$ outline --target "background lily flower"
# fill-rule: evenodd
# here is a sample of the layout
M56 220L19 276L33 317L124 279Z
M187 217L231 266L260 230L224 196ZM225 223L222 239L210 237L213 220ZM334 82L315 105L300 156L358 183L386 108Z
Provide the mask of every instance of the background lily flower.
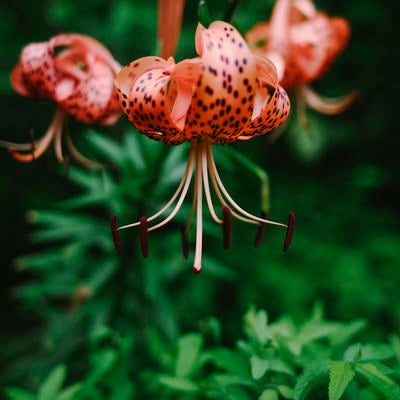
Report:
M11 83L15 91L21 95L37 98L48 98L53 100L57 103L58 107L52 122L45 135L37 141L25 144L18 144L0 141L0 145L8 147L12 155L18 160L24 162L29 162L41 156L53 140L57 159L63 163L62 143L66 116L71 115L80 122L87 124L97 123L103 125L110 125L115 123L120 115L119 105L115 98L114 77L121 67L104 46L90 37L78 34L62 34L52 37L48 42L34 43L27 45L22 51L19 62L14 68L11 74ZM70 154L81 163L88 165L96 164L80 154L73 144L66 130L66 141Z
M354 91L345 96L331 99L319 96L308 84L322 77L340 52L344 49L349 39L350 29L348 22L342 17L329 17L324 13L316 10L311 0L278 0L274 8L270 22L263 22L256 25L244 36L255 54L268 57L274 62L277 68L280 84L286 89L293 89L299 102L325 114L334 114L342 112L352 103L357 96L357 92ZM306 115L300 115L304 120Z
M219 176L212 153L211 145L217 143L229 143L264 134L279 126L289 115L290 104L286 92L279 86L275 67L269 60L254 55L238 32L228 23L218 21L211 24L207 30L199 23L196 33L196 50L199 57L182 61L176 64L173 58L145 57L132 62L116 76L117 94L123 110L135 127L146 136L170 145L177 145L189 140L190 150L186 169L176 192L162 209L150 217L142 217L140 221L117 228L115 215L110 222L116 247L120 250L118 230L140 225L142 253L148 255L147 233L163 226L177 214L185 198L194 173L194 192L192 212L183 234L185 250L191 218L196 213L196 246L193 271L199 272L201 268L202 238L202 200L204 192L210 213L215 222L223 225L224 246L229 247L231 217L263 227L268 223L287 227L287 225L254 216L241 208L228 193ZM216 214L212 200L209 179L216 196L224 209L222 219ZM291 212L284 247L285 251L289 245L293 230L294 216ZM151 226L148 225L168 210L176 202L172 211L166 218Z

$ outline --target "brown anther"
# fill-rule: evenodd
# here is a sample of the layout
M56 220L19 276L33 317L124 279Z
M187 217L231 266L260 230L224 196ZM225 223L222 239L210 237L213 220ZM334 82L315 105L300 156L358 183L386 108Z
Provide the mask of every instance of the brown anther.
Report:
M189 243L187 231L186 226L182 226L181 229L181 243L182 253L185 259L187 259L189 254Z
M265 230L267 225L268 224L264 222L260 222L257 229L256 235L254 241L254 246L257 247L262 243L264 236ZM262 211L261 214L261 218L263 219L267 219L267 213L264 211Z
M147 258L149 255L148 234L148 221L146 216L142 216L140 219L139 234L140 232L140 245L142 254L144 258Z
M232 233L232 214L231 210L228 206L224 206L222 212L223 210L223 222L222 227L223 245L224 249L229 249L231 241Z
M121 245L120 240L119 234L117 228L118 228L116 219L116 215L112 215L110 219L110 225L112 237L115 248L118 253L121 253L122 249Z
M201 268L199 268L193 267L193 273L195 274L199 274L201 272Z
M286 234L283 247L283 251L287 251L289 248L293 236L296 218L294 213L291 211L290 210L289 214Z

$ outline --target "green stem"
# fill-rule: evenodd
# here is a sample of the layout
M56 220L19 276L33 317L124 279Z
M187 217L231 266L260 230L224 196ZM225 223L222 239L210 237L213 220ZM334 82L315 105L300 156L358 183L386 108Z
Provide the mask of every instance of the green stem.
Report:
M270 190L269 177L266 171L261 167L252 161L247 157L237 151L231 147L227 148L231 156L232 156L245 167L257 176L261 182L261 209L267 213L269 212L270 206Z
M224 20L225 21L230 23L236 10L240 2L240 0L229 0L227 9L225 13Z

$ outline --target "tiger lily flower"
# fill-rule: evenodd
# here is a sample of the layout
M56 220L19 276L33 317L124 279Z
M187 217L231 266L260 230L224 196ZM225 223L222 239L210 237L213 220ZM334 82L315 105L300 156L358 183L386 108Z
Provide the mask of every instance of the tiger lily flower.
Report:
M19 144L1 141L0 145L8 148L15 159L22 162L29 162L41 156L53 140L57 158L60 162L64 162L62 144L66 119L68 114L84 124L97 123L103 125L112 125L117 121L121 113L118 102L115 97L114 77L121 67L104 46L90 37L78 34L60 34L45 42L28 44L22 51L19 62L14 68L11 74L11 83L15 91L22 96L51 99L57 103L57 109L51 124L46 133L41 139L25 144ZM97 164L80 154L73 144L67 131L65 134L65 140L71 155L84 165L92 166Z
M176 191L163 208L150 217L144 216L137 222L118 227L115 214L111 218L111 230L116 248L120 252L119 230L139 226L142 254L148 257L148 233L162 227L175 217L183 203L194 174L194 193L192 211L183 233L183 253L187 257L188 231L192 217L196 217L196 240L193 272L200 272L202 255L202 232L203 192L213 221L223 226L223 240L225 248L229 247L231 222L232 217L259 226L258 239L267 223L287 227L284 251L288 248L293 232L295 214L289 213L289 224L285 224L254 216L240 207L232 198L222 182L214 160L211 145L246 140L266 133L277 127L288 117L290 106L286 92L278 84L276 70L272 63L253 54L239 33L228 23L218 21L211 24L207 30L199 23L196 33L196 50L199 57L175 63L172 57L167 60L159 57L144 57L130 63L116 76L117 96L123 110L132 124L144 135L169 145L177 145L190 141L190 150L184 175ZM222 217L217 215L212 201L211 186L223 208ZM153 222L173 207L170 214L157 223Z
M305 105L321 113L332 115L342 112L355 100L358 94L355 90L346 95L336 98L328 98L318 95L308 84L322 77L340 52L344 49L349 39L350 29L348 22L344 18L338 17L329 18L325 13L316 10L311 0L278 0L275 6L269 23L263 22L256 25L244 36L255 54L268 57L273 61L278 70L279 82L285 89L294 91L299 105L300 117L305 121Z

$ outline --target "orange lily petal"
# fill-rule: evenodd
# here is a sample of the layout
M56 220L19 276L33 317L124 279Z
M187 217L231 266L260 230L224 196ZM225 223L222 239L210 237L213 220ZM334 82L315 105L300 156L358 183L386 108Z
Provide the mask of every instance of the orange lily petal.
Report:
M256 87L256 68L254 56L239 33L228 23L218 21L211 24L207 30L199 23L196 33L196 49L200 57L200 62L202 66L202 76L195 93L191 107L188 113L185 131L190 133L191 137L200 137L206 135L214 142L227 142L236 140L242 130L249 123L253 109L254 98Z
M121 70L116 79L117 93L120 104L124 112L139 131L154 139L170 144L177 144L181 143L185 140L182 131L178 129L171 117L171 112L173 105L173 101L172 97L176 98L176 89L174 85L170 90L171 74L171 70L175 65L172 59L168 63L164 60L158 57L145 57L137 60ZM175 96L170 92L174 90Z
M334 23L334 27L338 26L338 33L340 29L340 37L336 35L332 27L331 21L324 13L318 13L318 15L311 20L293 26L290 33L292 46L292 62L298 70L303 72L302 82L305 83L317 79L323 75L339 52L343 49L348 40L349 34L348 24L342 19L343 23Z
M332 98L324 97L318 94L308 86L304 85L297 89L299 93L300 97L304 98L306 105L315 110L321 113L329 115L334 115L342 112L346 109L359 97L359 93L357 91L353 91L343 96Z
M11 74L11 83L15 91L20 94L25 96L40 97L50 97L54 94L55 76L55 70L52 61L53 53L53 49L48 42L43 42L41 43L34 43L27 46L22 50L19 63L17 65L13 70Z
M60 106L80 121L87 124L96 122L100 119L105 116L110 99L114 89L114 76L109 66L101 62L97 62L92 67L90 73L85 80L79 82L78 86L74 90L70 96L56 99Z
M256 106L253 113L252 119L248 127L239 138L241 140L248 140L249 137L265 134L281 125L286 120L289 115L290 109L290 102L287 94L285 90L277 84L277 73L272 63L267 58L256 57L257 65L258 88L256 96Z
M170 86L168 92L170 99L169 103L173 105L171 113L171 117L179 130L184 130L188 110L191 104L194 93L201 74L201 67L197 60L184 60L176 65L171 74L171 81L176 87L176 89ZM176 90L176 94L169 94ZM188 139L189 139L187 132L185 132Z
M290 0L278 0L275 5L273 11L271 18L270 27L269 26L270 32L268 43L268 51L277 51L285 56L287 55L288 48L289 44L289 22Z
M182 19L185 0L159 0L158 5L158 33L157 37L161 47L160 52L161 57L168 58L174 56L180 33L182 23Z
M88 36L80 34L60 34L53 37L51 41L52 46L56 47L61 46L68 46L77 50L82 50L82 54L89 53L87 52L94 54L96 58L101 60L110 66L114 73L119 72L121 68L120 64L115 60L110 52L101 43L94 39Z

